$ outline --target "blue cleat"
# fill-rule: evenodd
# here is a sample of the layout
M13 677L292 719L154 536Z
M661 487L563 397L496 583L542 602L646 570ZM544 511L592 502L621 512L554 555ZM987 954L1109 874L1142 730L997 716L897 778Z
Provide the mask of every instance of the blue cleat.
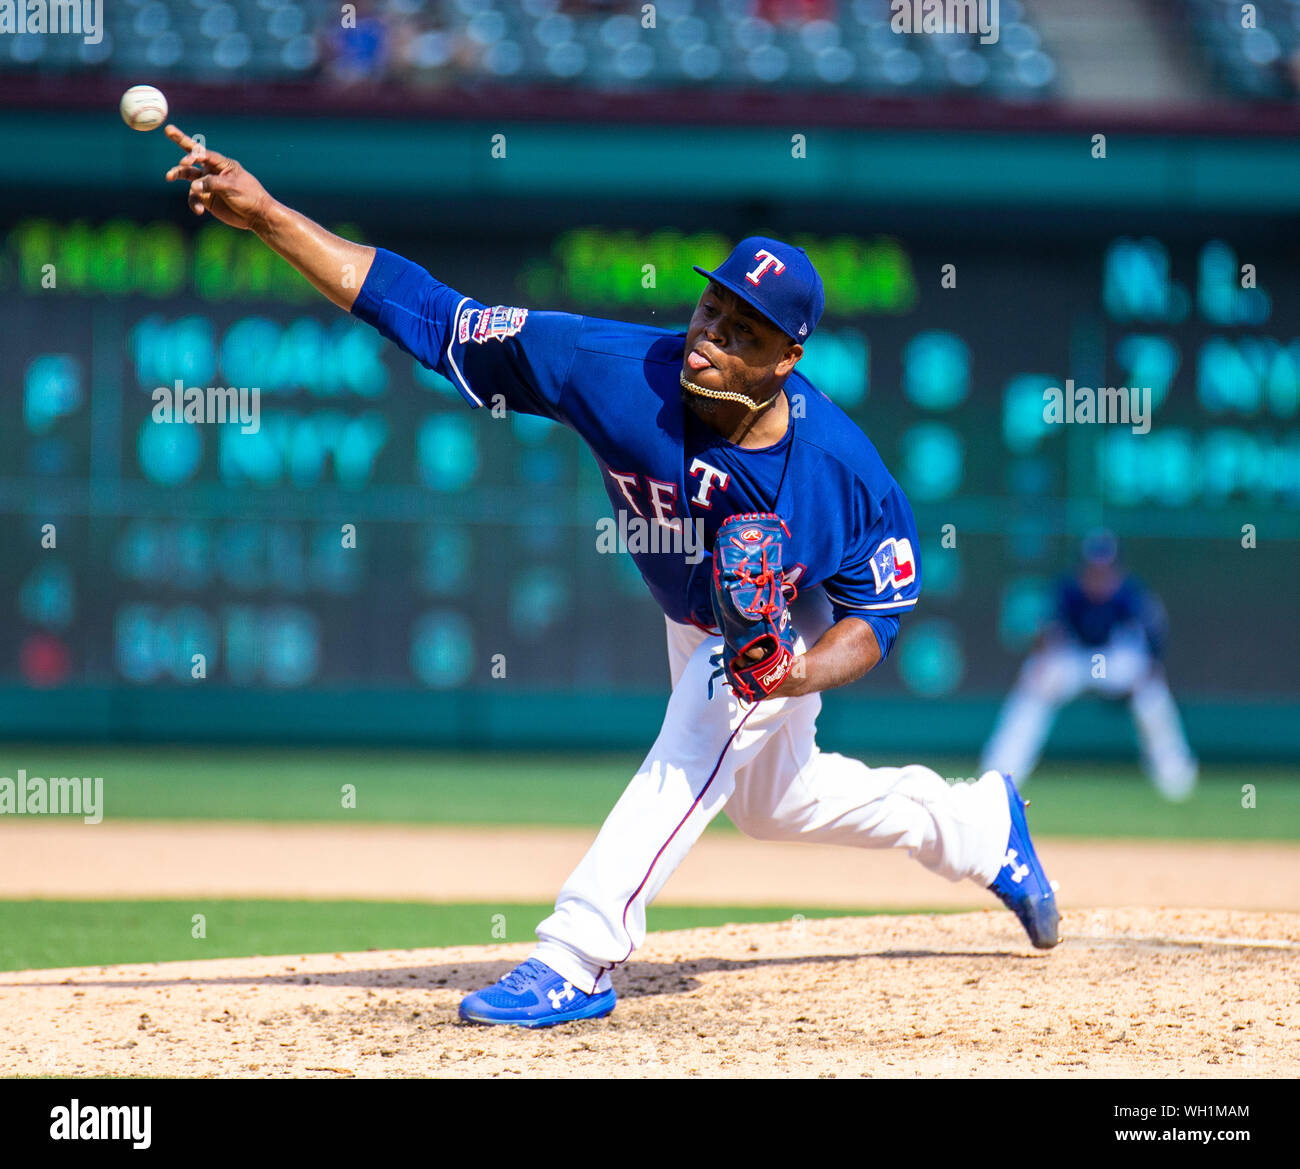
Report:
M528 959L492 986L469 995L460 1003L459 1014L463 1020L481 1024L509 1024L531 1028L540 1028L578 1020L604 1017L611 1013L616 1003L616 995L613 989L591 995L585 994L537 959Z
M1004 774L1011 817L1011 826L1006 853L1001 869L989 889L1018 917L1035 948L1049 949L1059 944L1059 916L1053 884L1048 879L1035 851L1027 826L1025 814L1026 804L1011 779Z

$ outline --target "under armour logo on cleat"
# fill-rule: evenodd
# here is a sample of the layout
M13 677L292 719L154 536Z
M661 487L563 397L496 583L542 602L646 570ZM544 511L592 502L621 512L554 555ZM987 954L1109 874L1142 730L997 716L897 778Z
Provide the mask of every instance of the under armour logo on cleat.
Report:
M559 1010L565 1002L575 999L575 991L570 982L565 981L562 988L549 988L546 993L554 1009Z
M1003 868L1011 868L1011 878L1013 882L1020 883L1024 877L1028 875L1030 871L1028 865L1017 865L1016 861L1017 855L1017 851L1013 849L1009 849L1003 863Z

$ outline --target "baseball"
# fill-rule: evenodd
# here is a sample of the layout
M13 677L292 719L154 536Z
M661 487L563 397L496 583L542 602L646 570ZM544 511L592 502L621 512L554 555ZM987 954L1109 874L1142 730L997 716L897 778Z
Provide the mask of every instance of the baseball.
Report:
M167 101L160 90L151 85L136 85L127 90L123 95L120 104L121 115L126 124L136 131L147 131L155 129L163 123L168 113Z

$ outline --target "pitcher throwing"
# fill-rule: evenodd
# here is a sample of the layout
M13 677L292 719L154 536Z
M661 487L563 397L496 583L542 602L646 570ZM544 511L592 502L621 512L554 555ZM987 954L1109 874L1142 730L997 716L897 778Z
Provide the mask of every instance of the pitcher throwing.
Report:
M880 663L893 646L901 616L917 604L922 576L911 507L865 434L795 369L824 309L822 282L804 250L764 236L746 238L715 270L700 269L703 291L685 333L567 313L488 305L455 291L400 255L343 240L271 198L250 173L169 126L166 134L187 153L166 177L190 182L190 208L256 234L329 298L452 382L472 407L497 403L569 426L583 438L598 463L616 519L655 526L664 537L634 557L648 589L665 614L672 691L658 738L541 925L533 955L499 982L464 999L459 1014L470 1022L538 1027L609 1014L616 1002L611 977L645 939L647 907L708 824L723 808L741 830L757 838L903 849L947 880L977 880L1015 912L1035 946L1046 950L1059 942L1056 899L1027 832L1023 802L1005 776L991 770L974 783L950 784L925 765L877 768L818 748L814 735L821 691L856 680ZM711 555L690 555L681 534L690 523Z

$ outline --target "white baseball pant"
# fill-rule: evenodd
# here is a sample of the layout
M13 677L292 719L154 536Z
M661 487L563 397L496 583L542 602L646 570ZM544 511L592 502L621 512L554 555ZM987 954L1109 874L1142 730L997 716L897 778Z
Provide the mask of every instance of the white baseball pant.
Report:
M1112 696L1127 695L1140 740L1144 767L1159 790L1172 800L1184 798L1194 787L1198 765L1185 738L1176 706L1162 672L1154 665L1139 633L1123 630L1102 647L1086 647L1072 642L1052 642L1026 658L984 752L981 765L1009 773L1019 785L1027 780L1036 766L1058 710L1088 690Z
M602 826L597 838L561 890L554 913L537 926L539 945L532 954L588 994L610 986L609 973L628 959L645 938L647 908L712 819L724 808L739 829L758 839L842 844L868 848L904 848L927 868L951 880L970 878L987 887L1002 865L1011 825L1004 781L994 772L976 782L951 784L923 765L872 768L857 760L817 748L814 728L822 702L817 694L747 704L736 700L720 671L721 636L668 621L668 651L673 688L660 733L645 760ZM809 628L807 611L796 622L813 643L821 631ZM795 652L807 648L801 637ZM819 617L823 629L830 614Z

